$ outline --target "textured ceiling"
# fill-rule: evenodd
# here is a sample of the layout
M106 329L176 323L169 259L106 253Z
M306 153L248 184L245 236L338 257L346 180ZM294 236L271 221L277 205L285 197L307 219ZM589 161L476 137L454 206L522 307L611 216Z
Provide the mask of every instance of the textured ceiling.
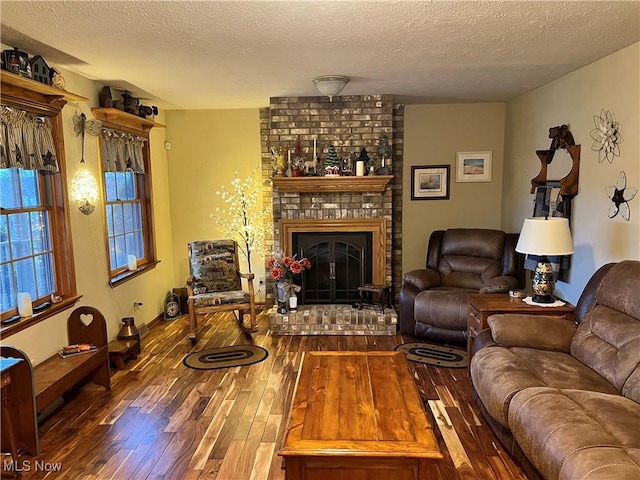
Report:
M250 108L266 106L272 96L307 96L319 94L310 80L317 75L338 74L352 77L343 94L393 94L403 103L437 103L503 101L535 88L640 40L640 1L630 1L306 1L82 1L0 1L1 43L43 56L49 62L114 87L126 88L165 109Z

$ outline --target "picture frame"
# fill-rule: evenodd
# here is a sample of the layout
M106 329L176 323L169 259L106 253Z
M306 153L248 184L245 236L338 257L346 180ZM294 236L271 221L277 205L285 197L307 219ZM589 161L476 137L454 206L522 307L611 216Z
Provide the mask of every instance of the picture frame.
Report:
M421 166L411 166L411 200L445 200L450 198L450 165L425 165Z
M490 182L492 169L492 151L478 151L476 152L458 152L457 155L456 169L457 173L456 178L456 182Z

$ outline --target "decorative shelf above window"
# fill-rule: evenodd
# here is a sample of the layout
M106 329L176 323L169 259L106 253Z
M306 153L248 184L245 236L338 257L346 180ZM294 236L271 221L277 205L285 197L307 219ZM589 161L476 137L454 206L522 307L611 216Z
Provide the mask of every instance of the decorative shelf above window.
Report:
M0 69L0 76L3 89L3 96L12 94L10 91L13 86L16 91L19 91L25 96L29 96L29 93L36 93L48 99L50 104L58 100L62 99L66 101L87 101L88 98L27 78L19 76ZM36 101L41 99L32 99Z
M146 132L155 127L165 128L165 125L160 124L148 119L143 118L114 108L101 108L93 107L92 112L97 119L117 125L124 126L139 131Z
M392 175L382 175L378 176L372 175L363 177L353 176L327 177L276 177L272 178L274 188L281 192L292 192L296 193L303 192L367 192L380 193L384 191L393 177Z

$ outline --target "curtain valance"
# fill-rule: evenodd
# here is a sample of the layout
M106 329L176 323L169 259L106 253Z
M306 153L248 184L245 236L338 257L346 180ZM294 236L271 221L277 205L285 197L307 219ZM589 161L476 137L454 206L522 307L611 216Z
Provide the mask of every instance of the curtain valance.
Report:
M103 169L106 172L126 172L145 173L143 155L143 146L147 139L142 137L106 128L103 128L100 135L101 140L100 144Z
M13 167L31 170L44 170L57 173L59 170L56 151L53 139L51 120L47 117L40 117L25 111L9 107L2 106L0 113L0 168L9 168Z

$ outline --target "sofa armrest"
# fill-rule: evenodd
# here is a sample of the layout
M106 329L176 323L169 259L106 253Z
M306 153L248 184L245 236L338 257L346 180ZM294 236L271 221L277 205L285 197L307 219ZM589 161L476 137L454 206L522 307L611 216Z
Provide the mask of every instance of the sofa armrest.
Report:
M499 276L490 279L483 283L478 293L484 294L493 293L504 293L518 286L518 281L516 278L509 276Z
M532 348L569 353L572 339L577 329L576 325L572 322L555 317L519 314L497 314L489 317L487 321L494 340L498 346L507 347L517 347Z
M404 274L402 282L410 284L420 290L424 290L435 287L440 285L440 276L438 272L432 269L417 269Z

